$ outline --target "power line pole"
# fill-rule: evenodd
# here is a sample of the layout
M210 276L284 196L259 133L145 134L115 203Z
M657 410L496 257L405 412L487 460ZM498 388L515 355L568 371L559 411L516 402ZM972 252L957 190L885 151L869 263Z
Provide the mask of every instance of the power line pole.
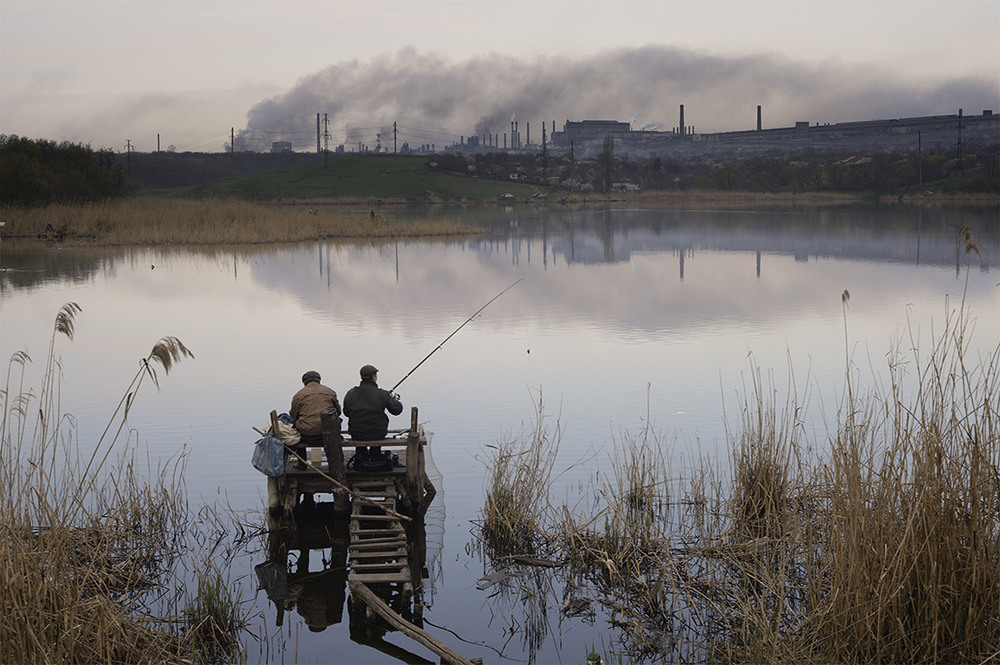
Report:
M329 139L328 122L328 117L325 112L323 115L324 131L323 130L324 145L324 168L328 168L328 153L329 155L328 146Z
M918 130L918 177L919 183L922 187L922 141L921 130Z
M234 127L231 127L231 159L234 159L235 153L235 134Z
M394 149L393 153L395 158L397 151L397 124L394 120L393 129L393 135Z
M964 176L964 169L962 151L962 127L963 109L958 109L958 129L957 152L958 164L961 172Z
M546 135L546 129L544 121L542 124L542 160L543 176L547 169L547 158Z

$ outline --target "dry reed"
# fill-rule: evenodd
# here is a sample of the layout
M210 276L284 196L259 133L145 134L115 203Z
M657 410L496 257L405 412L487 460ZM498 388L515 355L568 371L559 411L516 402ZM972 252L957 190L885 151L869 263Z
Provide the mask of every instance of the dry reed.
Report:
M518 436L510 437L493 447L485 463L488 472L486 500L480 524L481 539L491 557L502 557L517 554L538 554L540 544L546 542L539 532L545 521L549 505L548 495L551 481L551 473L558 450L560 438L558 423L554 432L550 433L545 425L543 400L539 394L537 417L525 440L524 431Z
M331 207L308 208L304 206L268 205L232 199L207 201L142 198L82 205L60 204L34 208L5 208L3 214L5 223L1 230L4 238L52 238L46 227L59 231L63 243L82 243L138 246L153 245L250 244L293 242L337 238L385 239L407 237L451 236L480 233L476 228L452 222L421 220L406 222L397 221L391 214L374 210L348 210Z
M727 484L713 484L714 468L700 469L690 481L670 477L667 466L646 461L669 452L646 432L616 444L615 473L598 490L603 502L583 514L567 507L538 514L559 516L556 524L535 522L535 535L518 534L522 540L545 539L570 562L567 605L596 592L621 636L620 660L639 661L949 663L1000 660L1000 344L974 359L969 352L973 321L962 302L933 339L926 357L916 333L887 356L886 382L876 376L862 387L851 353L847 353L846 382L837 417L827 441L810 441L802 429L807 399L790 386L784 405L777 402L778 390L753 367L737 430L728 434L733 453L730 478ZM981 250L964 228L959 241L967 256ZM670 485L691 488L686 497L670 502ZM844 293L845 341L849 341L848 294Z
M3 415L0 424L0 479L6 490L0 497L0 636L0 662L135 663L217 662L219 652L206 652L192 630L155 627L160 620L148 616L148 602L170 582L188 520L181 456L139 476L132 448L111 456L135 396L145 379L157 380L156 364L165 371L191 352L173 337L160 340L142 363L126 394L88 459L79 459L74 420L60 411L58 364L54 342L60 334L72 339L78 306L68 302L57 315L40 392L25 388L25 367L32 359L23 350L12 355L2 395ZM225 643L229 655L237 652L230 643Z

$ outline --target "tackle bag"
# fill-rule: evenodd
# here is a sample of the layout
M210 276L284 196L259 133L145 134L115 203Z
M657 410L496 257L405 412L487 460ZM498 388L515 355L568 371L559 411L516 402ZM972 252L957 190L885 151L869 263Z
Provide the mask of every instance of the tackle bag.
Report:
M265 475L271 477L284 476L285 460L284 444L281 439L273 436L269 430L267 434L256 442L251 461L253 467Z

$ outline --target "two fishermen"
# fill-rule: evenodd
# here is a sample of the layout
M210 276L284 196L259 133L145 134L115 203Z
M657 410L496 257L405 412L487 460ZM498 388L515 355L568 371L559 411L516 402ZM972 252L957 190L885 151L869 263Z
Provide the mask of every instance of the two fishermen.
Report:
M349 390L345 396L342 410L335 391L321 384L321 377L317 371L308 371L302 377L303 387L293 397L289 414L301 437L296 452L304 458L306 445L322 445L322 428L320 412L332 406L338 416L342 413L348 417L348 430L352 439L359 442L380 441L387 437L389 419L387 413L398 416L404 409L398 396L377 386L377 368L367 364L360 369L361 383ZM381 446L357 446L354 463L357 469L359 461L379 459L382 455Z

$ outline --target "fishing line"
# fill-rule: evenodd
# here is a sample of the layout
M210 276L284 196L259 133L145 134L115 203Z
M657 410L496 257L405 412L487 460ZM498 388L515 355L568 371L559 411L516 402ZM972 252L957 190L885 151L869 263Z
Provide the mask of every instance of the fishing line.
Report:
M398 382L390 389L390 392L395 392L396 388L401 384L427 360L436 352L460 330L475 318L492 303L523 280L523 277L503 290L481 307L464 322L453 331L440 343L422 360L415 366Z

